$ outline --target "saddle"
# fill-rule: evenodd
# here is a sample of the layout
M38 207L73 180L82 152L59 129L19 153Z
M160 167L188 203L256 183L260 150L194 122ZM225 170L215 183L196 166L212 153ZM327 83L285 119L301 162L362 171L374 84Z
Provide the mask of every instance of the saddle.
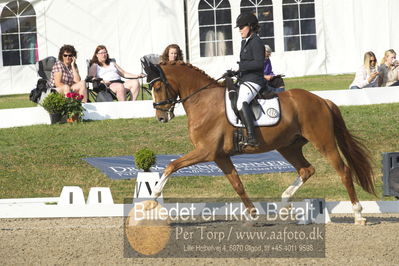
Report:
M263 109L262 104L259 103L259 100L265 100L272 99L278 97L277 94L269 90L267 86L266 87L262 87L255 98L251 101L249 105L251 110L253 113L255 120L259 120L260 117L265 113ZM230 77L226 77L225 82L228 95L231 105L231 109L233 110L236 117L239 118L239 112L237 108L237 102L239 91L239 86L236 85Z

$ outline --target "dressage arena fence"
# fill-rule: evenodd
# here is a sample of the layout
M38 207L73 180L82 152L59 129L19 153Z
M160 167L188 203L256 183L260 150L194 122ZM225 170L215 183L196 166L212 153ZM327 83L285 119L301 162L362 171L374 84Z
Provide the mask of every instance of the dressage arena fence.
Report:
M83 190L77 186L64 186L59 197L37 198L5 199L0 199L0 218L73 218L104 217L119 217L128 216L128 213L134 205L133 200L131 204L114 204L111 192L108 187L92 187L89 192L87 201L85 201ZM330 222L329 214L353 214L351 202L347 201L324 202L324 200L316 199L306 199L301 202L289 202L295 207L312 206L318 211L311 217L304 217L298 222L299 224L318 223L326 223ZM399 213L399 201L360 201L364 214L389 213ZM197 216L205 206L212 206L212 203L182 203L186 205L195 206ZM167 209L173 207L174 203L166 203L161 205ZM255 202L255 207L265 203L259 202ZM281 207L280 203L276 201L275 205ZM135 192L136 197L140 197L139 193ZM233 203L239 206L241 203ZM160 197L157 201L162 200ZM222 209L221 212L225 213Z

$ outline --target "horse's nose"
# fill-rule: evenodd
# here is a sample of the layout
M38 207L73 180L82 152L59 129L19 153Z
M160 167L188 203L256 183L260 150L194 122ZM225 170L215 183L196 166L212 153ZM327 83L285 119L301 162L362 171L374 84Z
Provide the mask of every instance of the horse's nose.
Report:
M167 121L164 117L160 117L159 116L158 121L162 123L166 123Z

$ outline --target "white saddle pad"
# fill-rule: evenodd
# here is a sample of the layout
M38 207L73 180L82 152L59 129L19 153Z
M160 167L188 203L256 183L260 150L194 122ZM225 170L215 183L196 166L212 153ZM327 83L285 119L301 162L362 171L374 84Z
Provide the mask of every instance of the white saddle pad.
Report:
M280 107L278 97L266 100L262 99L258 100L262 107L263 111L259 119L254 122L255 126L270 126L274 125L279 122L280 118ZM226 114L229 122L236 127L245 127L237 117L232 109L230 100L228 96L228 92L227 89L225 94Z

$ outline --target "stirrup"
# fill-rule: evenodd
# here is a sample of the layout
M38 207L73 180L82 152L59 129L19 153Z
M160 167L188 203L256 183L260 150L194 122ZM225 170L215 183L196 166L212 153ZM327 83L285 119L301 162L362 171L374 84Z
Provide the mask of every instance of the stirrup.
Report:
M247 137L242 144L245 146L247 146L258 147L259 145L259 144L256 138L252 137Z

